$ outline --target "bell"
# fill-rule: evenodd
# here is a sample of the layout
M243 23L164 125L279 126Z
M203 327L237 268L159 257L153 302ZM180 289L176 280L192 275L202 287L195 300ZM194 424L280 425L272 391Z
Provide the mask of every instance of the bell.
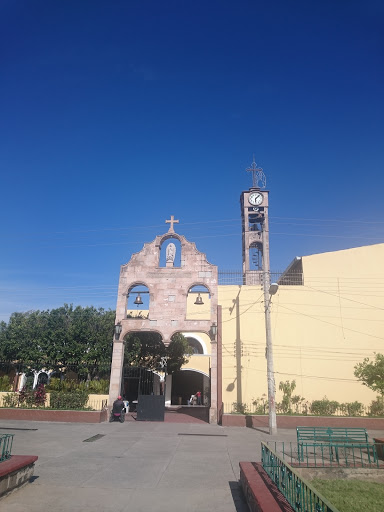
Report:
M201 298L200 293L198 293L198 295L194 303L196 305L203 305L204 303L202 297Z
M136 298L134 302L134 304L138 305L136 306L143 304L140 294L141 293L138 293Z

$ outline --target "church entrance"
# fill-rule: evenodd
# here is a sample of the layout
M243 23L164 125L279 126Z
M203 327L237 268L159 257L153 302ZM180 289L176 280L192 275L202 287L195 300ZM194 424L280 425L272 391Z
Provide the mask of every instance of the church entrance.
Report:
M152 371L145 368L130 366L126 366L123 370L123 393L124 399L130 402L137 401L140 395L157 395L161 394L160 377Z
M175 372L172 376L172 392L171 401L172 405L188 405L191 396L196 394L199 390L201 393L202 401L202 405L209 406L210 387L209 382L209 376L201 372L194 370L186 369Z

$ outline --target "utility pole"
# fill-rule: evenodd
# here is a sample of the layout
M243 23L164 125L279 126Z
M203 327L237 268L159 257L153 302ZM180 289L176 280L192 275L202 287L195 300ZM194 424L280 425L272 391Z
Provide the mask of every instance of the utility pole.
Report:
M242 218L242 245L243 267L243 282L247 285L258 285L263 283L265 315L266 339L267 376L268 392L269 416L269 434L277 434L274 372L270 314L271 295L277 292L278 286L275 282L270 286L269 232L268 210L269 206L269 191L265 190L266 184L266 177L262 168L257 167L254 157L252 166L245 171L252 173L252 188L241 193L240 199ZM250 255L252 251L256 259L257 264L252 266L252 259Z
M264 299L265 317L266 339L267 378L268 392L269 416L269 434L273 435L277 434L276 408L275 399L275 386L274 369L273 354L270 312L271 296L277 292L278 286L275 282L270 286L270 272L269 249L269 229L268 216L266 216L263 225L263 283Z

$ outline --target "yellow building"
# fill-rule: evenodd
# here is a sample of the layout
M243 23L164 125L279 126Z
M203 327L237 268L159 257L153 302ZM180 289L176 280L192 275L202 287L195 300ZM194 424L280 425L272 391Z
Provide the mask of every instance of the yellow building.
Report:
M280 381L296 381L294 394L302 396L308 401L327 398L341 403L359 401L367 405L377 396L354 377L354 366L364 359L384 350L384 270L382 264L384 260L384 244L368 246L296 258L292 265L280 279L280 286L271 303L271 319L277 403L282 399L282 393L278 390ZM261 286L218 286L218 303L222 309L222 397L225 413L234 409L234 404L247 404L250 410L252 402L267 392L265 348L266 344L263 290Z

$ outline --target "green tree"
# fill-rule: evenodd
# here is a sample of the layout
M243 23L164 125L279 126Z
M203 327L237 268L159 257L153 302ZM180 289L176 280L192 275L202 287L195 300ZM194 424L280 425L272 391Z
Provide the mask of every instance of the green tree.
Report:
M288 379L287 381L283 382L282 380L279 384L279 390L283 392L283 396L282 401L279 405L282 412L286 414L288 413L292 413L291 405L292 395L292 394L296 387L296 383L294 379L291 383Z
M138 331L127 336L126 340L124 362L128 365L144 367L153 370L160 368L162 357L167 357L167 373L170 374L180 369L182 365L186 364L193 350L184 336L180 333L174 334L168 347L166 348L162 341L161 336L157 333L149 331Z
M60 369L65 369L69 367L84 377L89 379L102 376L109 373L112 353L113 334L115 311L106 311L101 308L73 306L66 304L60 308L44 311L35 311L23 313L12 313L8 324L2 323L0 327L0 353L2 359L17 362L21 371L38 370L45 368Z
M166 350L167 356L168 357L167 364L167 373L171 374L179 370L183 365L188 363L189 357L193 353L193 349L189 344L186 338L180 333L175 333L172 337L169 345Z
M161 363L161 358L166 355L166 350L159 333L148 331L140 331L129 334L126 338L125 353L125 364L134 366L143 367L153 370L158 369Z
M373 362L369 358L365 358L362 362L355 365L355 369L354 374L363 384L371 389L376 392L380 393L381 396L384 396L384 355L377 353Z

